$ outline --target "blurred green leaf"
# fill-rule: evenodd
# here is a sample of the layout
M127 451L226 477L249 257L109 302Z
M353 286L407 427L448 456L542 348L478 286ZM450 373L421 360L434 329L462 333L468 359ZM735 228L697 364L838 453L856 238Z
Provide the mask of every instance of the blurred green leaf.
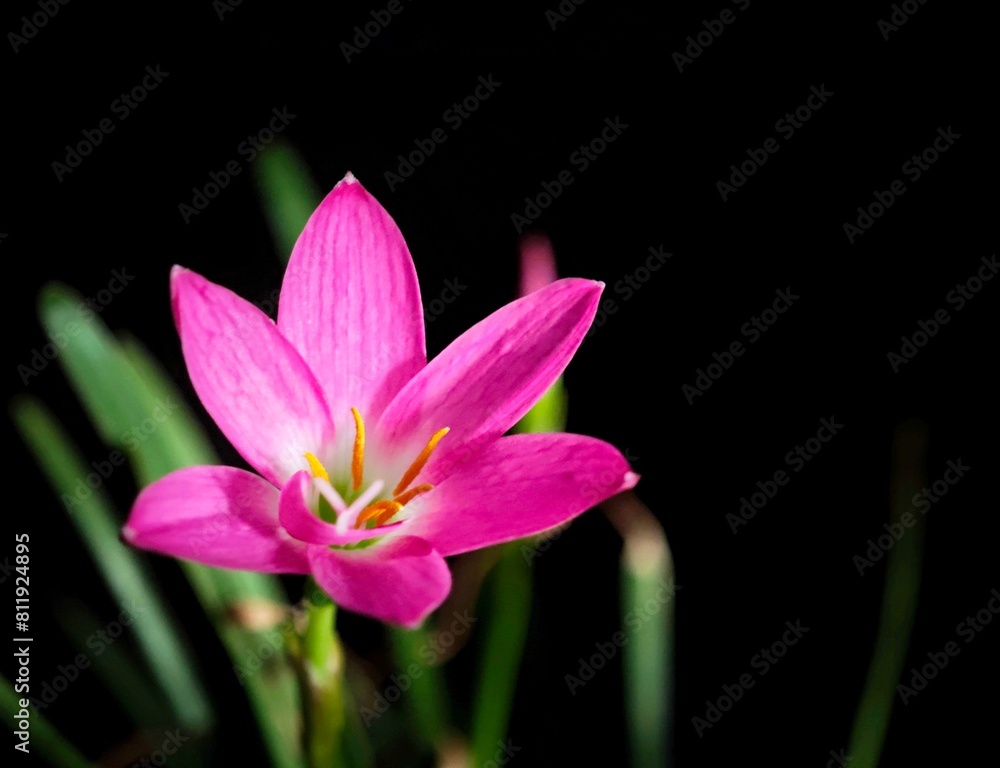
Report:
M285 141L278 139L264 151L253 167L269 228L281 258L287 263L297 239L309 218L322 200L322 196L304 161L295 149Z
M628 726L632 768L661 768L668 765L668 747L670 731L670 708L673 687L672 666L674 639L673 564L663 533L658 524L655 529L646 525L635 526L625 540L621 565L621 589L622 625L631 632L622 648L626 719ZM654 612L649 610L650 603L659 606ZM652 524L655 520L650 512L647 519Z
M858 706L847 750L853 768L876 768L880 760L889 726L897 686L903 671L916 611L920 586L923 526L921 518L918 523L894 544L888 555L879 624L867 678ZM928 430L923 422L907 422L896 429L893 451L891 520L896 523L904 513L913 511L912 498L925 485L924 468Z
M174 630L176 622L172 620L154 584L152 576L134 552L119 542L120 523L111 511L111 503L100 485L94 490L86 481L88 475L97 475L84 461L70 438L41 403L28 396L15 401L12 415L22 437L33 453L37 462L68 509L69 518L86 545L96 566L117 602L136 615L132 626L135 636L173 710L182 723L199 731L207 730L212 721L212 714L204 691L189 661L185 644Z
M512 542L503 546L502 556L485 582L490 597L484 623L483 650L478 671L473 702L471 734L471 766L482 766L493 759L498 742L503 742L507 734L512 706L529 625L532 594L531 568L520 549L520 542Z
M430 751L438 748L448 723L448 693L441 666L429 664L420 651L431 647L431 631L424 626L414 630L393 627L389 630L394 660L398 669L404 673L414 664L421 670L420 676L411 676L410 689L407 694L407 702L414 725L413 733Z
M122 346L94 314L81 314L82 298L66 286L52 285L45 288L40 299L40 316L47 333L64 332L71 338L59 357L72 385L104 440L126 451L139 484L145 485L180 467L217 462L197 421L191 416L177 390L155 360L133 340ZM251 664L264 668L242 679L273 764L282 768L299 768L302 764L298 686L293 671L280 651L284 641L279 638L278 652L271 646L267 663L260 659L261 640L258 634L233 623L230 607L259 598L285 603L286 597L278 579L272 575L210 568L182 561L181 566L235 665Z
M103 685L139 728L152 728L176 721L165 706L164 700L150 678L123 642L117 642L103 646L103 653L95 653L90 658L91 666ZM66 600L57 605L53 613L56 622L76 648L86 648L93 629L102 625L101 619L80 600Z
M547 391L543 396L515 427L515 431L522 433L550 433L561 432L565 430L568 413L568 397L561 377Z

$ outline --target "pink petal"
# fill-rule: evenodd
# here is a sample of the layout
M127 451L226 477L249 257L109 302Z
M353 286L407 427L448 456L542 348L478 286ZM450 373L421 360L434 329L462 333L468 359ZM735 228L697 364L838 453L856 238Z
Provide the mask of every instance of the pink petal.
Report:
M279 520L286 531L299 540L313 544L328 545L332 544L341 545L350 544L385 535L401 526L401 522L370 529L349 529L343 532L335 525L319 518L312 510L308 500L312 494L312 485L309 472L304 470L291 477L282 490L279 506Z
M555 259L551 243L545 236L538 234L529 234L523 238L520 244L520 296L525 296L553 282L558 278Z
M427 615L441 604L451 589L451 575L444 559L425 541L410 536L390 537L365 549L345 550L312 545L307 549L314 578L339 606L376 619L413 628L419 625Z
M333 425L320 387L305 362L264 313L235 294L186 269L175 267L171 274L174 313L189 374L197 394L217 425L243 457L266 478L279 485L305 465L304 452L320 454L333 438Z
M176 470L144 489L135 501L123 531L123 536L130 544L164 554L213 566L273 573L309 573L306 546L288 536L278 523L279 492L264 479L244 470L221 466L199 466Z
M574 278L557 281L503 307L465 332L412 379L389 405L378 426L386 442L399 446L400 453L418 450L434 432L448 426L451 431L441 440L418 481L438 482L513 426L534 404L563 371L583 339L595 315L603 283Z
M426 364L423 313L415 267L403 237L392 218L350 173L327 196L308 221L295 246L282 285L277 326L304 356L324 387L335 422L353 429L350 408L357 407L365 419L373 424L397 391Z
M609 444L595 438L569 434L532 434L502 437L424 497L424 509L417 509L407 529L408 533L426 539L443 555L448 556L532 535L561 524L617 493L634 487L638 478L620 452Z

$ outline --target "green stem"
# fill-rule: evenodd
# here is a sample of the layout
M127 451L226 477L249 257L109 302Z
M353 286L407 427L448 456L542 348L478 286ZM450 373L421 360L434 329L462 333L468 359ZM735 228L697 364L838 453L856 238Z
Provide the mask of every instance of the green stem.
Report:
M530 619L532 576L531 567L520 551L520 541L504 545L503 554L488 578L490 603L485 622L485 637L475 693L471 734L471 765L480 766L490 762L497 749L497 744L506 738L515 691Z
M330 768L343 765L341 738L345 722L343 689L344 685L344 653L335 629L336 606L326 599L309 600L307 608L307 624L303 637L300 671L305 715L305 751L309 768ZM314 586L311 595L323 594Z

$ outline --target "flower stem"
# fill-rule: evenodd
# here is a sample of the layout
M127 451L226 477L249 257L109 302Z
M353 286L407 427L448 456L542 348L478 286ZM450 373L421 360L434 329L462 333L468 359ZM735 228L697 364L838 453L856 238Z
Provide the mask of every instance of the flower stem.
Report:
M307 607L307 624L304 631L300 669L305 719L305 752L309 768L331 768L342 765L341 738L345 720L343 691L344 679L344 653L335 629L336 607L312 582Z

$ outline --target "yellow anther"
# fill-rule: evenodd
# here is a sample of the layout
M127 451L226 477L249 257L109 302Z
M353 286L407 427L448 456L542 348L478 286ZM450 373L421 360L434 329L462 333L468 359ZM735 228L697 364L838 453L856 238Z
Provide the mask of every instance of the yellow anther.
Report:
M402 506L404 506L417 496L433 489L433 485L424 483L403 493L395 498L394 500Z
M377 524L381 524L384 520L388 520L402 508L402 505L395 501L387 500L383 500L374 503L367 507L359 514L354 526L356 529L360 529L370 520L375 519Z
M451 429L446 427L440 430L433 435L428 442L417 458L406 471L399 483L393 491L393 496L397 497L405 491L410 484L417 476L426 464L437 444Z
M330 479L327 471L317 457L313 454L308 452L303 455L308 461L313 476L329 481Z
M353 490L358 491L362 485L363 477L364 456L365 444L365 429L363 420L358 410L352 407L351 411L353 415L356 427L356 435L354 443L352 461L352 470Z

